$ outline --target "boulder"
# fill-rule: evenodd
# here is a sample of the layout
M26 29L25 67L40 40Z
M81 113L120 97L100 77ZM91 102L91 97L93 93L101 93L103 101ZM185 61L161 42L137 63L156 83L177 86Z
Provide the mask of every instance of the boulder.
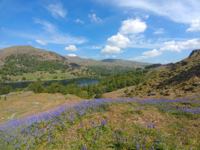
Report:
M147 96L152 96L157 94L155 92L151 92L147 94L149 95Z
M165 90L161 92L161 94L165 94L165 93L169 92L169 90Z
M2 99L7 95L0 95L0 99Z
M177 80L181 77L177 77L172 79L173 81L176 80Z
M195 84L194 82L194 86L200 85L200 82L196 82Z
M185 91L190 91L194 90L195 87L191 86L193 87L186 88Z

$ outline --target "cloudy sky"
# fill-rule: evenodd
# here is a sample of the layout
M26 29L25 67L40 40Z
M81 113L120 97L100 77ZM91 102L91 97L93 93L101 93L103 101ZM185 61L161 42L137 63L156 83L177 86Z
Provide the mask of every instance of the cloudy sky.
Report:
M156 63L161 63L176 62L187 57L193 49L200 48L200 0L113 0L39 0L0 0L0 49L12 46L21 45L30 45L39 48L56 52L62 55L77 56L84 58L90 58L98 60L107 58L124 59L143 62Z

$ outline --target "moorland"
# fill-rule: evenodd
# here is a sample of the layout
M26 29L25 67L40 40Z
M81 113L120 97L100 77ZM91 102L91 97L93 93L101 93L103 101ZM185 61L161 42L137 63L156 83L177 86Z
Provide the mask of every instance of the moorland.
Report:
M137 67L129 62L120 65L121 60L103 60L95 66L81 65L74 61L68 59L55 53L26 46L24 47L19 46L13 48L8 54L5 50L0 50L1 62L0 74L2 82L15 80L19 80L23 78L37 80L24 89L17 89L13 90L11 86L4 86L0 84L0 109L1 115L5 116L5 122L2 121L0 127L0 147L3 149L40 149L44 150L53 149L89 150L96 149L125 149L130 150L135 149L139 150L148 149L166 150L183 149L199 150L200 146L200 96L199 92L200 88L200 50L193 50L188 57L178 62L164 65L158 64L141 64L137 63ZM44 86L42 80L50 77L45 76L46 74L57 76L57 78L63 77L68 78L67 74L72 76L80 77L84 76L98 78L99 80L98 84L92 84L80 86L76 83L69 84L65 86L55 82L48 86ZM28 74L36 74L36 78L25 76ZM112 63L107 66L103 63ZM29 51L24 52L29 47ZM6 119L10 117L11 120Z

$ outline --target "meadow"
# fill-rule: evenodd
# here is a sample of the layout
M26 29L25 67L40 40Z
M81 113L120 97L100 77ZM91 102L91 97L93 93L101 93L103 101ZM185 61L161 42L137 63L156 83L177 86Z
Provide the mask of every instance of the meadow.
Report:
M60 106L52 110L13 120L0 125L0 149L24 149L28 150L37 149L50 150L48 149L57 150L67 149L70 150L96 150L106 149L110 150L114 149L121 150L180 150L195 150L200 149L200 96L198 96L182 99L158 99L136 98L104 99L97 99L68 104Z
M36 79L41 78L42 80L46 80L44 79L48 80L53 79L56 75L57 79L70 78L72 78L76 76L69 74L71 73L65 72L67 73L56 73L52 74L46 73L40 72L42 73L38 72L40 73L35 72L37 73L25 73L21 76L13 76L9 77L12 78L10 79L14 81L18 80L22 80L23 76L24 78L25 76L26 80L38 80Z

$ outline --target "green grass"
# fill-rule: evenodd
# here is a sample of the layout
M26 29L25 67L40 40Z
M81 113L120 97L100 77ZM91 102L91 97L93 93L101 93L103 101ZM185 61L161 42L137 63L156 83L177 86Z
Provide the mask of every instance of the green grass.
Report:
M56 76L57 76L57 79L66 78L72 78L76 76L72 75L71 74L66 72L67 73L60 73L50 74L42 73L44 74L39 74L39 76L36 75L36 73L25 73L24 72L23 76L12 76L11 79L11 80L15 81L18 80L22 80L22 77L24 76L26 79L27 80L36 80L40 77L43 76L43 79L51 79Z
M57 78L65 77L66 78L71 78L75 76L68 73L56 73L54 74L42 74L39 76L43 76L46 80L48 78L52 78L56 76L57 76Z

